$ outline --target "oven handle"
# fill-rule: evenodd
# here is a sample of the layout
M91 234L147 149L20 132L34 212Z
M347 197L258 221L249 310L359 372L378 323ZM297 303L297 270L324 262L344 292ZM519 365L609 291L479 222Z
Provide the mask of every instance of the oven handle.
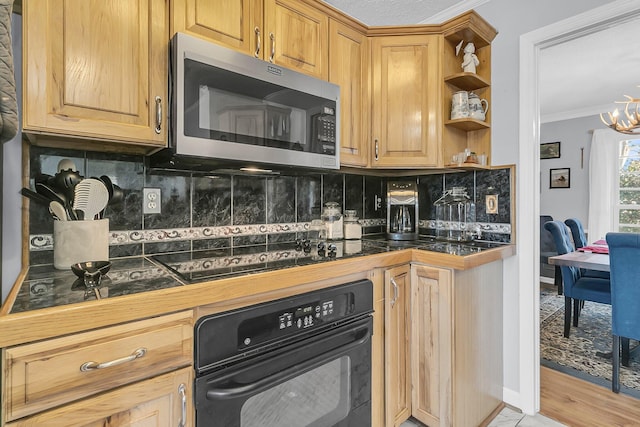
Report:
M340 335L345 335L350 334L354 335L355 340L350 343L333 350L324 353L319 356L304 361L270 376L261 379L252 383L235 387L221 388L214 388L207 390L206 395L208 400L216 400L233 399L251 394L255 394L272 387L274 383L278 384L293 378L301 372L310 370L325 363L327 359L336 355L347 352L367 342L371 336L370 328L367 326L355 327L345 331ZM335 339L336 335L333 335L314 342L314 344L320 344Z

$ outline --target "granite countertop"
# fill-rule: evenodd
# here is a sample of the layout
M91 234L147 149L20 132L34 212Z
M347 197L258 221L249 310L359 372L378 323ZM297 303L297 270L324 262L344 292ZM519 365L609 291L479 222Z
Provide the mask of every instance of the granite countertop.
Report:
M87 289L83 281L70 270L55 270L51 264L30 267L11 307L10 314L55 307L99 299L110 299L115 297L186 286L193 284L301 266L332 262L338 259L347 259L410 249L434 252L460 258L505 245L487 242L476 242L463 244L440 242L427 238L404 242L389 242L382 236L373 236L361 240L326 242L335 245L334 251L318 251L314 245L303 249L300 242L293 242L232 248L224 248L127 258L112 259L111 269L103 278L99 287L94 289Z

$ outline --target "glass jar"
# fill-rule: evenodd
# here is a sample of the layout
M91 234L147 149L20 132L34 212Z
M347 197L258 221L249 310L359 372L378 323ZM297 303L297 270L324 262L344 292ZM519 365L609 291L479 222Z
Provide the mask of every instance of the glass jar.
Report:
M450 190L445 192L434 204L436 208L436 238L449 241L454 241L459 242L472 240L474 236L475 210L475 205L466 192L466 187L454 187Z
M322 213L321 217L326 229L326 238L329 240L338 240L343 238L343 218L340 206L337 202L326 202Z
M350 240L354 240L361 239L362 235L362 227L358 220L359 218L355 215L357 214L356 210L345 210L344 221L344 238Z

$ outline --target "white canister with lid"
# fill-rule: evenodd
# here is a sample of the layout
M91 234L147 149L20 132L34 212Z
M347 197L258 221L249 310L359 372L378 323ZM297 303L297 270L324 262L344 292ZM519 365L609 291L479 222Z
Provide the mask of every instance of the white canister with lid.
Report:
M344 238L350 240L354 240L361 239L362 235L362 227L358 220L357 214L356 210L345 210L344 223Z
M326 238L329 240L338 240L343 239L343 218L340 206L337 202L326 202L321 217L326 229Z

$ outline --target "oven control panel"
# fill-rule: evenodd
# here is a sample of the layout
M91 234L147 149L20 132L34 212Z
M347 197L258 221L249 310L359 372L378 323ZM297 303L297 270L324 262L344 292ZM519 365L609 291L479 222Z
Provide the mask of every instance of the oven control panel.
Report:
M330 299L318 300L302 305L287 308L277 312L273 312L243 321L238 330L238 348L250 347L268 341L285 337L306 330L318 327L329 322L333 322L350 315L353 310L353 295L349 293L335 295Z
M278 316L280 330L290 328L305 329L313 326L321 320L325 321L332 318L334 314L334 300L327 300L296 308L294 311L287 311Z
M206 367L219 366L231 360L254 353L260 353L296 340L302 335L318 333L327 328L332 328L351 319L371 313L373 306L372 283L367 279L353 282L274 301L216 314L202 318L195 324L196 358L196 369L200 370Z

